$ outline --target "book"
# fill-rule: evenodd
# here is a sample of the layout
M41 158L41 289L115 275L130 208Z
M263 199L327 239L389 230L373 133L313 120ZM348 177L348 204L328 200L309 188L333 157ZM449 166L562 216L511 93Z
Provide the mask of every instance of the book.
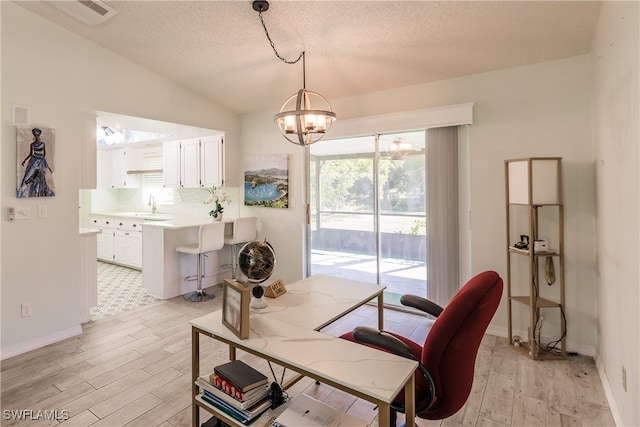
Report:
M268 390L266 386L252 390L253 396L249 399L241 401L212 384L204 377L200 377L195 381L198 386L228 403L238 409L245 410L249 408L263 399L268 396Z
M208 381L210 384L232 396L236 399L240 401L245 401L253 399L256 395L262 395L267 385L263 387L259 386L244 393L236 388L230 383L214 373L210 373Z
M200 395L201 399L207 403L231 416L235 419L243 423L249 422L260 416L265 411L271 407L271 403L267 397L245 410L238 409L229 404L206 390L203 390L202 394Z
M267 384L268 380L266 376L240 360L234 360L224 364L214 367L214 373L222 378L239 390L244 393L261 385Z

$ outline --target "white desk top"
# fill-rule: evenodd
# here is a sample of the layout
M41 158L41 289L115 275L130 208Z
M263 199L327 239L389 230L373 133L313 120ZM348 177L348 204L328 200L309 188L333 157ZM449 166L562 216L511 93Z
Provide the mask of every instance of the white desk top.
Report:
M240 349L244 348L277 361L285 363L295 369L332 381L358 393L389 403L403 390L405 384L417 367L417 362L319 332L308 328L255 313L250 314L250 332L248 340L241 340L221 324L221 310L195 319L189 323L194 326L235 345Z
M264 297L269 306L259 310L252 310L265 316L312 329L318 330L361 305L381 294L386 287L383 286L323 275L315 275L288 285L285 285L287 292L276 299Z

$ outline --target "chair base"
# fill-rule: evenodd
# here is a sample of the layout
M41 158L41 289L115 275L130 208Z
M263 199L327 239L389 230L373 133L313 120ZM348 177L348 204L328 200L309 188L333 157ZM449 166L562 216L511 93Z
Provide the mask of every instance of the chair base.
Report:
M209 294L205 293L204 291L199 289L200 290L193 291L183 295L184 299L191 302L200 302L210 300L216 297L213 293Z

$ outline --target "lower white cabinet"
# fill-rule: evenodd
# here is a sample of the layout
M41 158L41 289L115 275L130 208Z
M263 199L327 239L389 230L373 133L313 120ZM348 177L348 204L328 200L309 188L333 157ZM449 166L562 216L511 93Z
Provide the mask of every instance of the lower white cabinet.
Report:
M114 237L114 261L117 263L140 268L142 259L141 248L142 239L141 232L137 231L116 230Z
M103 260L109 261L113 261L114 247L114 233L115 229L109 228L102 228L100 233L97 238L97 258Z
M138 268L142 268L142 226L140 222L131 220L114 217L103 217L97 216L91 218L91 224L101 229L101 233L97 236L97 258L103 261L115 263L129 267Z

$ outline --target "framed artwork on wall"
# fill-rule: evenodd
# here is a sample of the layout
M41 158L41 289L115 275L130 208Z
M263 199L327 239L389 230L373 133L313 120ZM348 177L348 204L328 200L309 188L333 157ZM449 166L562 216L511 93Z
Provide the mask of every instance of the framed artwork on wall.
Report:
M19 125L16 129L17 177L16 192L16 198L43 197L55 197L55 130L51 128Z
M233 280L223 279L222 302L222 323L236 335L241 339L247 339L249 335L249 314L250 292L248 288Z
M244 202L245 206L255 206L279 208L288 208L288 155L284 154L262 155L248 156L245 163Z

